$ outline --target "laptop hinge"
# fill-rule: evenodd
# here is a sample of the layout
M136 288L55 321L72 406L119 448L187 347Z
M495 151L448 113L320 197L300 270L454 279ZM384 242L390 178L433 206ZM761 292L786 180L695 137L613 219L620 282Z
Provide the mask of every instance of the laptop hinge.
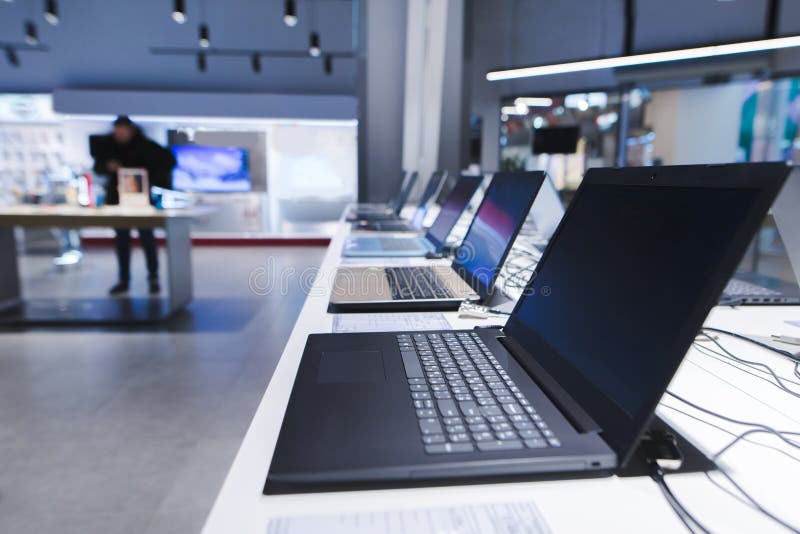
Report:
M528 372L531 377L542 389L545 393L556 405L578 432L585 433L596 433L603 430L568 392L539 364L535 360L522 346L511 338L506 336L497 338L515 358L518 363Z

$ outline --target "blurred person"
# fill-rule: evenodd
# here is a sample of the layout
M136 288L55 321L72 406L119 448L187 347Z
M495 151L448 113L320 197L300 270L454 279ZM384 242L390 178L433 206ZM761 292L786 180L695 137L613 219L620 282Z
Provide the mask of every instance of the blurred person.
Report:
M139 127L128 117L123 115L116 118L113 124L113 131L102 141L102 150L92 154L95 159L94 172L99 175L104 175L108 178L105 204L113 205L119 204L118 185L118 172L120 168L143 168L148 171L149 185L167 188L171 188L171 171L177 163L171 152L145 136ZM116 295L125 293L129 290L130 278L131 231L127 228L115 229L115 245L119 271L118 282L110 289L109 294ZM153 230L139 228L138 235L145 254L148 276L149 291L152 295L161 292L158 273L158 252ZM146 194L150 197L148 190Z

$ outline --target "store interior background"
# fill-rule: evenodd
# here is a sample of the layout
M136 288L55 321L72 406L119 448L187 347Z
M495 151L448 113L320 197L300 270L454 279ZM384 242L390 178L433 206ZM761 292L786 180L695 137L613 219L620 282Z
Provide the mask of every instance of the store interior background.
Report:
M196 238L325 238L348 201L386 201L404 169L419 169L423 177L442 167L454 177L464 169L546 168L568 200L585 170L591 166L679 164L798 159L798 78L800 54L793 50L726 58L488 83L484 73L500 65L540 64L624 53L624 0L544 2L519 0L373 3L343 0L311 0L299 3L299 25L290 28L282 22L282 2L188 2L188 23L176 25L165 2L151 0L114 6L87 0L80 10L65 4L56 27L40 21L38 51L18 50L19 66L0 61L0 203L58 199L66 181L91 169L87 136L108 131L108 122L118 113L130 113L158 143L169 144L171 132L184 143L246 147L253 186L248 193L198 193L198 202L216 207L215 213L193 229ZM779 36L800 33L800 3L783 1L772 18L767 1L642 1L637 1L630 45L635 53L761 38L767 31ZM533 155L531 145L538 127L580 125L581 139L576 155ZM14 37L36 8L23 0L0 5L0 35ZM212 39L203 73L198 66L197 27L208 23ZM250 54L214 55L214 50L276 51L288 57L261 57L260 72L255 72ZM320 34L323 57L303 56L311 30ZM32 231L26 238L29 248L45 246L50 236ZM82 230L84 238L110 237L110 231Z
M289 300L254 295L247 286L248 276L273 256L278 267L311 268L320 261L325 248L296 246L326 239L347 202L385 201L397 186L402 170L418 170L424 179L439 168L456 177L461 170L548 169L567 203L588 167L618 165L664 165L774 160L800 162L800 51L794 49L726 58L489 83L485 72L500 66L532 65L800 34L800 2L785 0L771 17L768 0L637 0L629 50L625 42L625 0L298 0L298 25L283 24L283 0L187 0L187 23L174 22L169 1L61 1L59 25L51 25L41 18L41 1L0 1L0 204L61 201L72 177L91 170L88 135L107 132L115 114L130 114L155 141L246 147L252 179L251 192L198 194L198 201L217 210L192 230L197 243L236 244L241 248L195 247L197 299L175 326L143 335L135 331L6 333L4 339L24 361L0 377L0 401L23 399L30 404L0 402L0 457L21 458L5 472L24 489L20 503L5 501L6 524L32 526L25 521L37 513L36 531L84 532L114 523L119 532L196 531L204 519L266 385L304 297L296 287ZM74 288L104 296L114 274L110 229L83 229L84 242L107 243L107 248L89 250L80 269L56 269L51 262L60 249L55 235L45 230L17 231L26 294L68 295ZM793 279L774 224L768 219L744 262L766 274ZM557 125L581 127L581 138L575 155L535 155L531 147L537 129ZM73 493L88 491L97 523L76 514ZM41 44L32 47L24 43L24 21L35 19ZM126 492L109 492L96 482L115 477L127 479ZM198 24L210 27L211 48L198 48ZM312 30L320 35L322 56L307 55ZM59 351L81 355L75 359L51 357ZM263 53L256 73L251 55ZM207 53L204 72L199 68L200 52ZM63 484L53 496L53 479Z
M64 4L56 27L38 20L39 45L16 48L19 66L0 61L0 202L47 196L59 181L91 169L87 135L107 131L111 117L128 112L156 140L167 145L170 130L188 143L247 147L252 178L250 193L199 194L201 202L217 206L217 214L194 230L198 236L325 236L346 202L386 200L404 169L447 169L452 176L473 164L488 172L503 168L547 168L564 190L573 190L587 167L614 164L672 164L797 158L796 139L782 137L778 123L797 123L797 84L790 76L800 70L800 54L792 50L680 64L588 72L496 83L485 82L485 71L500 65L539 64L624 53L624 0L545 2L520 0L374 3L343 0L300 1L297 27L282 23L282 2L187 2L188 23L175 24L168 3L152 0L113 6L88 0L78 8ZM781 1L773 29L769 29L768 1L640 1L636 5L631 47L634 53L761 38L767 30L778 36L800 32L800 5ZM529 151L536 128L554 125L580 125L582 138L577 155L536 157ZM23 23L37 13L39 5L22 0L1 5L0 34L7 43L22 41ZM212 31L204 73L198 67L197 27L204 22ZM260 73L253 70L250 54L215 55L215 49L287 53L287 57L262 57ZM302 56L312 30L321 36L322 57ZM554 102L551 106L514 105L521 97ZM619 135L625 136L625 156L620 156ZM630 103L623 117L619 108L622 99Z

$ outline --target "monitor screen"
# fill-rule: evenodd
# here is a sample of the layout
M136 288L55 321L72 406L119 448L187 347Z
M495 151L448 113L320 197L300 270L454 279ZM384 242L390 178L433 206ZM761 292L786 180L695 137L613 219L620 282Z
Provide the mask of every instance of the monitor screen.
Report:
M544 172L496 173L489 187L454 261L453 268L457 271L478 291L491 289L497 274L512 243L530 209L532 202L544 179Z
M435 220L429 229L426 236L439 251L444 245L448 236L456 224L482 181L481 177L473 176L462 176L456 184L441 207L440 211Z
M539 128L534 130L533 139L533 154L572 154L576 152L578 140L580 136L580 128L577 126L560 126L556 127Z
M719 271L747 215L751 214L761 191L757 189L584 183L510 321L515 337L549 373L585 406L598 406L601 398L632 419L646 416L682 358L693 316L706 304L704 297L718 281ZM618 419L598 422L604 427L620 423Z
M191 145L174 145L170 147L177 162L176 166L173 171L173 188L177 190L199 192L242 192L251 190L251 181L248 164L248 154L246 150L238 147L226 147Z

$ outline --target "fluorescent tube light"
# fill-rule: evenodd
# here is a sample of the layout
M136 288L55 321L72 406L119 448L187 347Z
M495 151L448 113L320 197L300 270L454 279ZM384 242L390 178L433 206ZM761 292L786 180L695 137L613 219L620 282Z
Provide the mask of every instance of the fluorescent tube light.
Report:
M659 52L605 58L556 64L491 71L486 76L487 81L497 81L584 71L622 67L720 56L774 50L800 46L800 36L786 37L760 40Z
M551 98L531 97L519 97L514 100L515 105L524 105L528 107L548 107L552 106L553 102Z
M519 108L515 106L505 106L501 108L501 113L507 115L518 115L522 116L527 115L527 107L524 112Z

